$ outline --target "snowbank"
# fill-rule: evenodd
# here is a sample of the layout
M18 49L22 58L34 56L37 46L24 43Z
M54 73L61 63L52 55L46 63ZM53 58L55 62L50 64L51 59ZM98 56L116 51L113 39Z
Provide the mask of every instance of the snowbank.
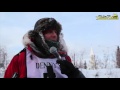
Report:
M83 69L79 69L85 76L87 78L120 78L120 68L115 68L113 69L101 69L91 70ZM5 71L4 68L0 68L0 78L3 78L4 72Z

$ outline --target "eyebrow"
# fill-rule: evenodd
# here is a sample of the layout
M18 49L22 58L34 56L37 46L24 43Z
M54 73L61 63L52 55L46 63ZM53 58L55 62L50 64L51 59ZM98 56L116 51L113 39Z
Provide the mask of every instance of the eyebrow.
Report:
M42 34L44 34L55 31L57 34L57 30L46 30L42 32L44 33Z

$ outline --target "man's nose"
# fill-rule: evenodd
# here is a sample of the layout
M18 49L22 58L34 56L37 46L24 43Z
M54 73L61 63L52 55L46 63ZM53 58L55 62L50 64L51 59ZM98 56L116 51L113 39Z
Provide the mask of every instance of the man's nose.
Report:
M53 33L53 36L57 36L57 34L54 30L52 33Z

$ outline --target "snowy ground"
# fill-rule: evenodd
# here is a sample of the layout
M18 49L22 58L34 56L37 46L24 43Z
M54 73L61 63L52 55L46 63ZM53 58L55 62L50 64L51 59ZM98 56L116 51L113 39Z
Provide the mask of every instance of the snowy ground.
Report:
M86 77L87 78L120 78L120 68L117 68L113 69L99 69L93 70L79 69L80 70L81 70ZM3 78L4 73L4 69L2 68L0 68L0 78Z
M119 69L117 68L113 69L100 69L92 70L80 69L87 78L120 78L120 67Z

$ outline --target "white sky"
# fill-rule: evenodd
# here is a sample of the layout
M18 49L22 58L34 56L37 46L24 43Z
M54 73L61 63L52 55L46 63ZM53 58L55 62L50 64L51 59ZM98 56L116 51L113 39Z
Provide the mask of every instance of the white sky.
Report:
M9 54L9 59L10 59L21 50L23 49L22 38L25 33L29 30L33 29L34 27L35 22L39 19L45 17L52 17L59 21L62 25L63 29L62 31L64 34L64 38L67 44L70 49L69 50L79 51L84 49L89 52L90 52L91 47L93 48L94 52L99 54L104 50L113 52L114 49L115 51L116 46L120 45L120 19L118 20L96 20L96 16L101 15L111 15L111 17L114 13L118 15L119 19L120 17L120 12L0 12L0 45L2 45L6 47Z

